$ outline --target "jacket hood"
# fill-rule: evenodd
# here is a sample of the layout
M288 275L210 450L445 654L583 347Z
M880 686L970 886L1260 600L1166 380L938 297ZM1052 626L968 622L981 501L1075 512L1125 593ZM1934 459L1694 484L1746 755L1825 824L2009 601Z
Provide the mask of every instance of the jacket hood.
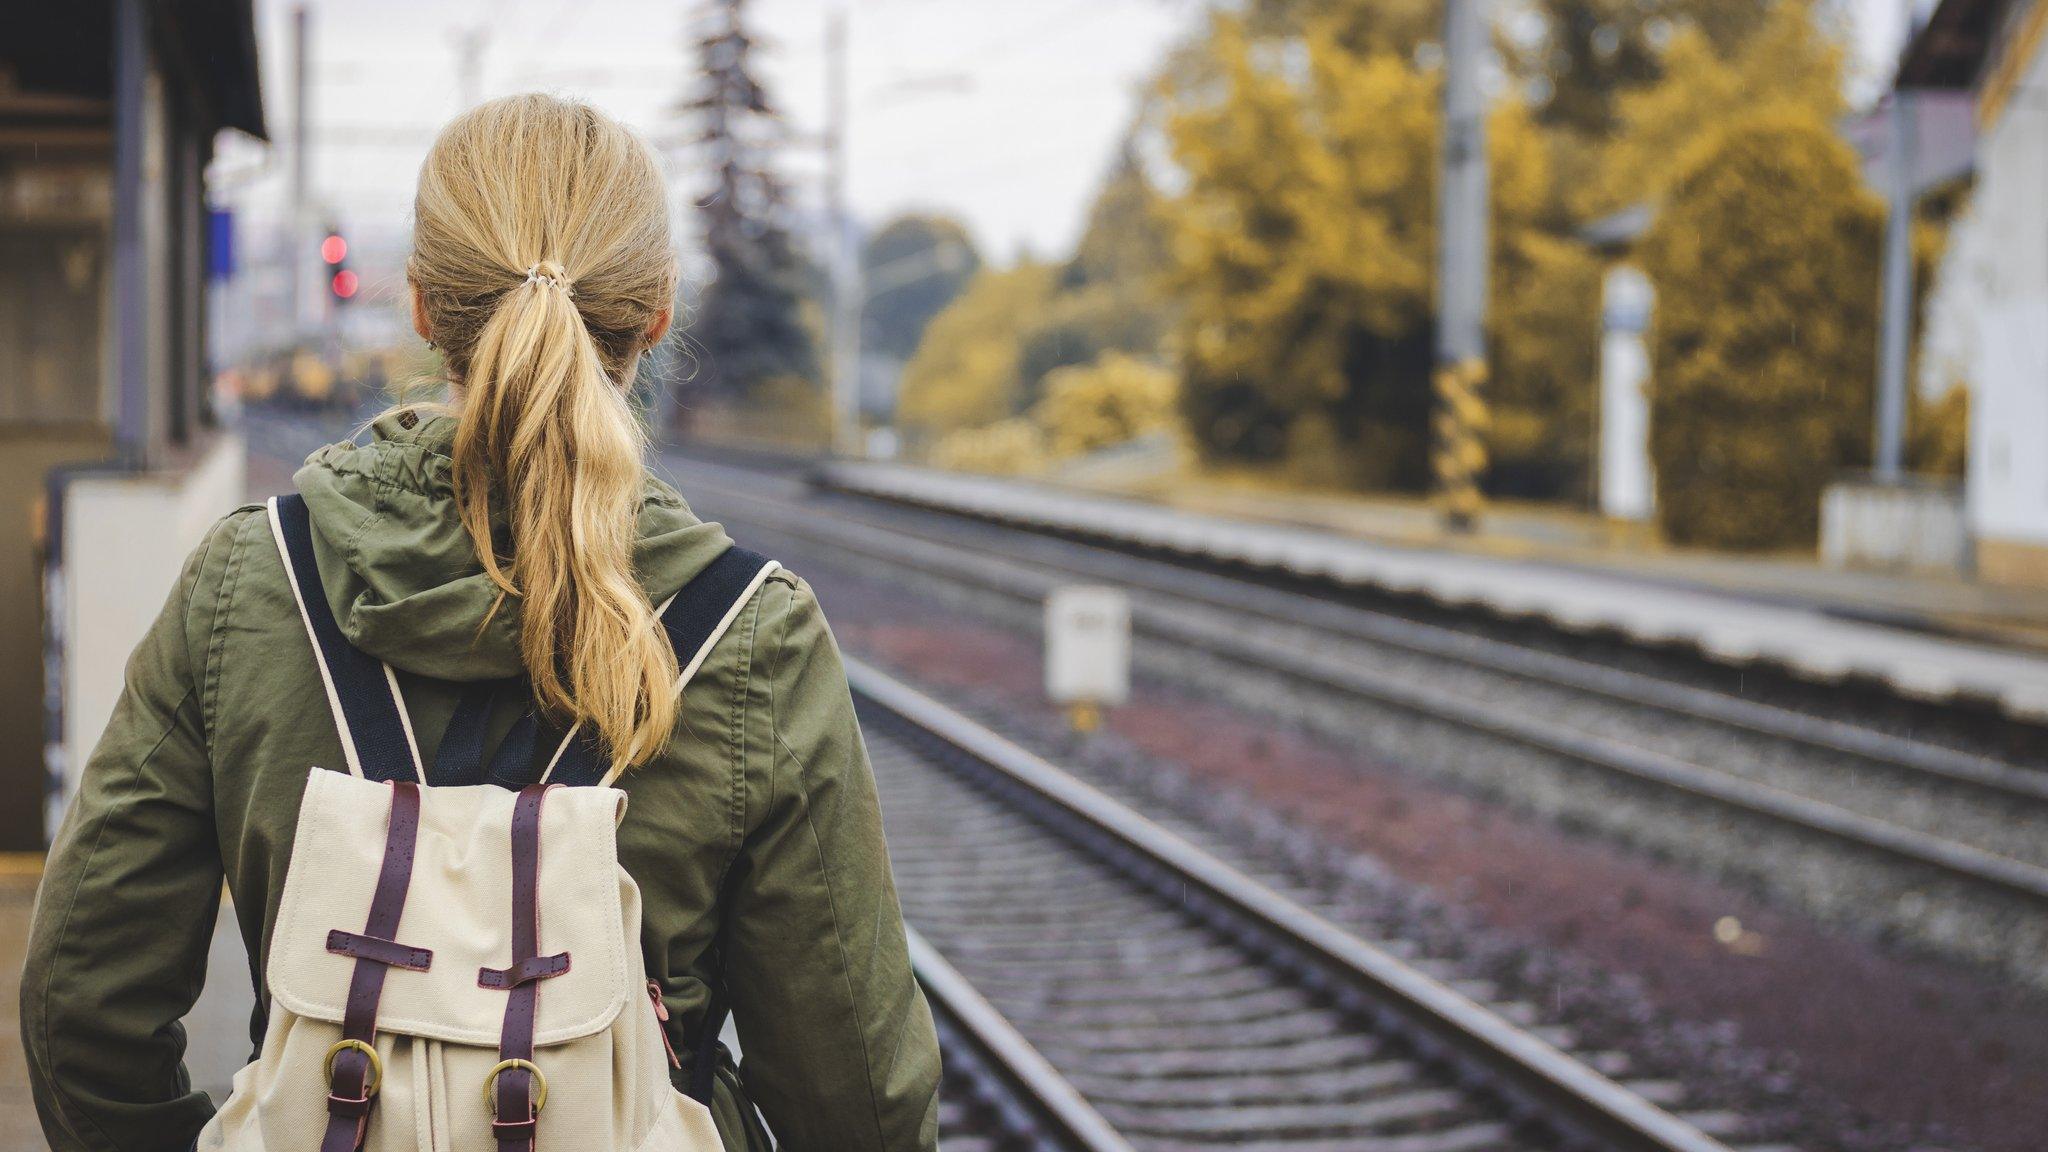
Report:
M317 565L331 609L349 641L369 655L409 673L458 682L521 675L518 600L498 604L499 590L486 576L458 515L452 487L450 453L457 421L451 416L399 411L374 421L369 443L343 442L318 449L294 478L309 508ZM700 521L674 489L649 473L644 478L634 558L636 576L654 604L674 594L732 543L718 524Z

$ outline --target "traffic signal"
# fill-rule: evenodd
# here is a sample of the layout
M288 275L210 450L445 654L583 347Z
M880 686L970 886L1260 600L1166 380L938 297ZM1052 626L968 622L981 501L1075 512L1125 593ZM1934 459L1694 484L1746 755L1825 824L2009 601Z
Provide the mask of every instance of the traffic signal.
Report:
M320 255L328 268L330 292L336 302L345 302L354 298L360 286L358 275L346 265L350 246L338 229L330 228L320 245Z

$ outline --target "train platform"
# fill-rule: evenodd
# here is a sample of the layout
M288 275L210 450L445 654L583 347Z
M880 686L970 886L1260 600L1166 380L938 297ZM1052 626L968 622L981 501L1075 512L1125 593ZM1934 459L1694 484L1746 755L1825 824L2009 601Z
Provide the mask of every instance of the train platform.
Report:
M1910 697L1935 701L1982 699L2021 719L2048 720L2048 593L1929 578L1837 571L1783 557L1742 558L1618 545L1570 518L1507 512L1469 538L1444 536L1419 506L1183 488L1154 499L1031 481L952 473L900 464L836 462L821 471L827 485L856 494L1208 560L1428 599L1447 608L1477 608L1510 618L1533 617L1572 633L1611 632L1646 645L1690 647L1721 663L1777 665L1803 678L1829 683L1866 676Z

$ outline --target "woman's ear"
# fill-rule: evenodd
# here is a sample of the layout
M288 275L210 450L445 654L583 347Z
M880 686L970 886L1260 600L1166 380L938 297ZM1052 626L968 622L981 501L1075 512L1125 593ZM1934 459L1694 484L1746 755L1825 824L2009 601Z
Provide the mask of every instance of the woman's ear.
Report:
M413 327L418 335L430 344L432 340L428 318L423 298L417 289L409 286Z
M651 348L659 344L667 333L671 325L673 312L671 308L664 308L656 316L646 330L646 346Z

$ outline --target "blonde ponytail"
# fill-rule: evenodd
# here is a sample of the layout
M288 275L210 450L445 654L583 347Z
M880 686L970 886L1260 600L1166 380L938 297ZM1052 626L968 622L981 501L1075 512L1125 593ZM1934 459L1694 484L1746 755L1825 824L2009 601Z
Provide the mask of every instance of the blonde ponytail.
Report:
M645 759L665 746L676 719L676 661L632 566L643 479L644 434L627 397L636 358L674 294L665 191L650 152L624 128L587 106L528 94L483 104L445 128L422 168L408 274L461 395L452 474L459 513L487 575L520 609L522 655L539 707L595 729L617 768ZM493 538L494 505L501 501L508 536Z

